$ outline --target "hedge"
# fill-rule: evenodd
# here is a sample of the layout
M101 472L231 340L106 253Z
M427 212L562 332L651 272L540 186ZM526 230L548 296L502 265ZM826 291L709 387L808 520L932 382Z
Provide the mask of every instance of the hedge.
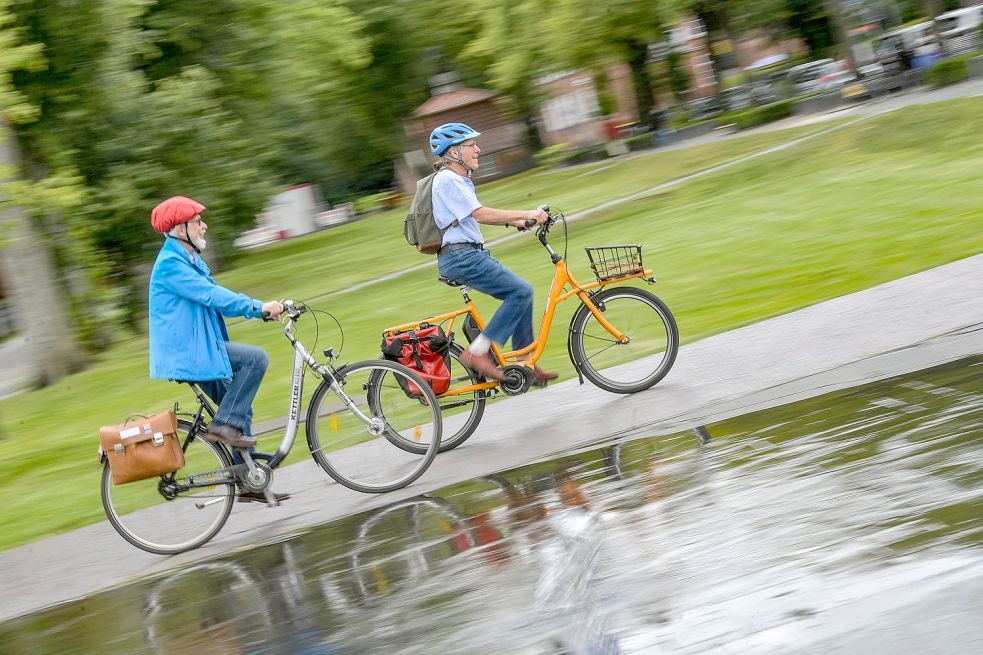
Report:
M959 56L940 61L932 65L925 73L925 83L932 88L936 88L968 79L970 75L968 63L969 56Z
M727 113L717 118L720 125L732 123L738 130L746 129L785 118L792 115L792 100L784 100L759 107L755 107Z

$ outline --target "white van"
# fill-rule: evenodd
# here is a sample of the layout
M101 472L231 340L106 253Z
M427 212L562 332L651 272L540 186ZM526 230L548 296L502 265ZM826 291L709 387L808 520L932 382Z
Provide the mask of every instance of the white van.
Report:
M949 56L970 52L980 48L981 44L980 26L983 21L983 4L951 11L938 15L935 20L937 34L941 40L944 51Z
M913 64L917 68L921 62L928 63L934 53L941 53L941 48L934 32L934 22L926 21L887 32L876 38L874 47L878 61L885 65L890 63L896 67L898 54L901 50L907 51L915 60Z

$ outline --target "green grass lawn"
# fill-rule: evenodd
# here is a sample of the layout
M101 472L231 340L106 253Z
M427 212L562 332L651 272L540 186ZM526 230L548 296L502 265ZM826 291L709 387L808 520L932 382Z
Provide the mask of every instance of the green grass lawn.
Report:
M574 275L590 279L583 246L641 243L646 262L660 280L653 290L666 301L678 319L683 343L790 311L983 251L983 219L977 198L983 147L976 135L983 131L983 99L967 99L929 106L913 107L836 130L789 148L690 181L671 190L617 205L570 225L569 257ZM94 366L49 388L0 402L0 454L7 463L0 481L0 496L7 519L0 549L104 519L98 493L97 429L136 411L160 411L179 399L190 404L190 394L171 383L147 380L146 339L129 339L106 352ZM261 298L317 298L313 306L332 312L344 326L344 361L376 357L383 327L458 307L459 293L435 282L436 268L423 269L346 294L346 287L429 260L411 250L401 238L402 211L392 211L346 226L248 253L219 279L225 285ZM794 130L751 134L699 147L640 156L571 169L531 172L479 188L479 196L487 205L530 208L544 201L571 214L829 126L819 123ZM271 353L271 368L255 405L257 421L285 415L292 353L277 324L231 320L232 338L260 345ZM494 254L521 274L537 288L537 322L552 271L549 259L530 235L499 245ZM543 366L570 377L564 334L575 304L568 301L557 314ZM340 346L341 336L333 321L321 319L317 346ZM314 323L306 316L297 334L310 345L315 336ZM480 309L489 318L496 303L476 294ZM307 456L301 437L292 462ZM554 231L554 245L563 252L562 229ZM484 232L490 239L508 233L499 227ZM272 450L280 435L264 440Z

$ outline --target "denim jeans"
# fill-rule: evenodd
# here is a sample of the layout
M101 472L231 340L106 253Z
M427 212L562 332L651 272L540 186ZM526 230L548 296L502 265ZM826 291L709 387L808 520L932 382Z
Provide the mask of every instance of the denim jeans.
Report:
M252 420L252 403L258 391L268 365L268 354L263 350L254 346L231 342L225 342L233 374L232 380L217 380L200 382L199 386L210 398L218 404L218 409L213 420L214 424L225 424L239 429L245 436L252 436L251 426Z
M441 275L457 280L476 290L501 300L502 304L485 327L483 334L496 344L503 345L511 337L513 351L523 348L534 342L532 322L533 290L530 284L507 269L486 250L460 249L438 256L438 268Z

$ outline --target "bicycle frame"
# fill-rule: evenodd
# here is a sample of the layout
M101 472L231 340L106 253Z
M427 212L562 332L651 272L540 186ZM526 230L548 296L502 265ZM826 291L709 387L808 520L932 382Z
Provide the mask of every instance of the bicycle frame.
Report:
M504 352L493 342L491 351L499 366L506 366L509 360L515 360L524 357L532 367L544 353L547 344L549 332L558 304L574 296L579 298L604 328L616 339L625 344L628 338L605 318L602 311L591 301L589 290L637 278L654 281L653 272L649 269L627 275L584 284L579 283L569 270L566 262L546 240L546 235L541 233L540 240L551 256L555 268L540 329L533 343L521 349ZM468 287L462 286L461 291L465 301L465 308L429 317L423 320L387 328L383 333L386 337L427 324L433 325L449 322L445 330L449 335L457 317L470 314L480 329L484 330L486 324L468 293ZM489 389L499 386L499 381L487 381L482 383L449 389L442 394L438 394L438 398L467 394L478 390Z
M320 365L305 347L292 333L297 319L302 311L291 312L283 333L293 346L294 352L291 389L288 416L285 432L277 451L271 455L263 453L253 453L252 458L266 460L271 469L275 469L286 457L292 448L299 428L303 393L305 365L329 383L331 389L344 405L368 427L373 427L372 419L364 415L344 392L335 375L333 367ZM200 406L195 417L194 425L200 425L203 411L213 418L216 410L205 393L196 384L190 384L198 399ZM250 465L250 457L244 457L246 464Z

